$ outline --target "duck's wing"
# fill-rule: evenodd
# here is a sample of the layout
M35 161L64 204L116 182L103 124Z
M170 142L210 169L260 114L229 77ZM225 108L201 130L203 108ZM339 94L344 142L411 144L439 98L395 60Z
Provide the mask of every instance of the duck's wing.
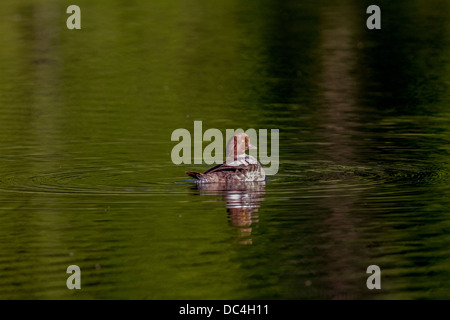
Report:
M234 166L230 166L225 163L221 164L220 164L213 167L204 172L204 174L215 172L224 171L229 171L233 170Z
M237 171L246 170L252 170L254 169L259 165L255 164L248 164L230 165L226 164L228 163L223 163L211 168L208 170L204 172L204 174L222 172L233 171L233 172Z

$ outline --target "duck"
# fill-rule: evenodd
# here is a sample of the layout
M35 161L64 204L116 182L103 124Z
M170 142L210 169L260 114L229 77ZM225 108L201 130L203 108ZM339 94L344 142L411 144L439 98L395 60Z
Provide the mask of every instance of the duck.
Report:
M224 184L242 182L260 182L265 181L265 171L257 159L251 155L244 153L248 150L253 149L257 149L257 147L251 144L249 137L246 133L237 133L227 142L227 158L226 162L213 167L203 173L188 171L185 173L189 176L195 179L197 184L212 183L219 183Z

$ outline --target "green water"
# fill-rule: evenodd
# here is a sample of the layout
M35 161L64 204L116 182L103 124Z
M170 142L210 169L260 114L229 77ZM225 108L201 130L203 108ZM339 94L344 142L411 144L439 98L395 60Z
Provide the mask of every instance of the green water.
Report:
M81 9L81 30L66 29L68 1L0 1L0 256L0 299L427 299L450 298L450 145L450 1L381 1L382 30L366 29L368 1L105 1L76 1ZM169 154L176 143L170 140L173 130L184 127L193 133L194 120L201 120L205 129L263 128L280 130L280 169L263 187L245 190L213 191L197 190L185 170L206 170L210 165L173 165ZM74 264L81 268L81 290L67 290L67 267ZM381 267L381 290L369 290L366 286L368 265Z

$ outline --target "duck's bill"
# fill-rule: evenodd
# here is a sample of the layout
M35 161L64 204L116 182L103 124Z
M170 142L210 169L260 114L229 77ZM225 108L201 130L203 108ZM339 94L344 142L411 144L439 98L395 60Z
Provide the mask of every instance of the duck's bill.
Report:
M248 147L248 149L257 149L257 147L253 145L249 144Z

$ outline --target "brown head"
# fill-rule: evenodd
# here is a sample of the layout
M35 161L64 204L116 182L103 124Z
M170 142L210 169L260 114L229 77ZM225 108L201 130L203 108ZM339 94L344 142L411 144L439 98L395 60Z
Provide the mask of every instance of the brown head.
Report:
M249 138L247 134L243 133L239 133L235 135L228 141L227 148L227 157L233 157L238 156L244 154L246 150L253 149L257 149L256 146L250 144Z

